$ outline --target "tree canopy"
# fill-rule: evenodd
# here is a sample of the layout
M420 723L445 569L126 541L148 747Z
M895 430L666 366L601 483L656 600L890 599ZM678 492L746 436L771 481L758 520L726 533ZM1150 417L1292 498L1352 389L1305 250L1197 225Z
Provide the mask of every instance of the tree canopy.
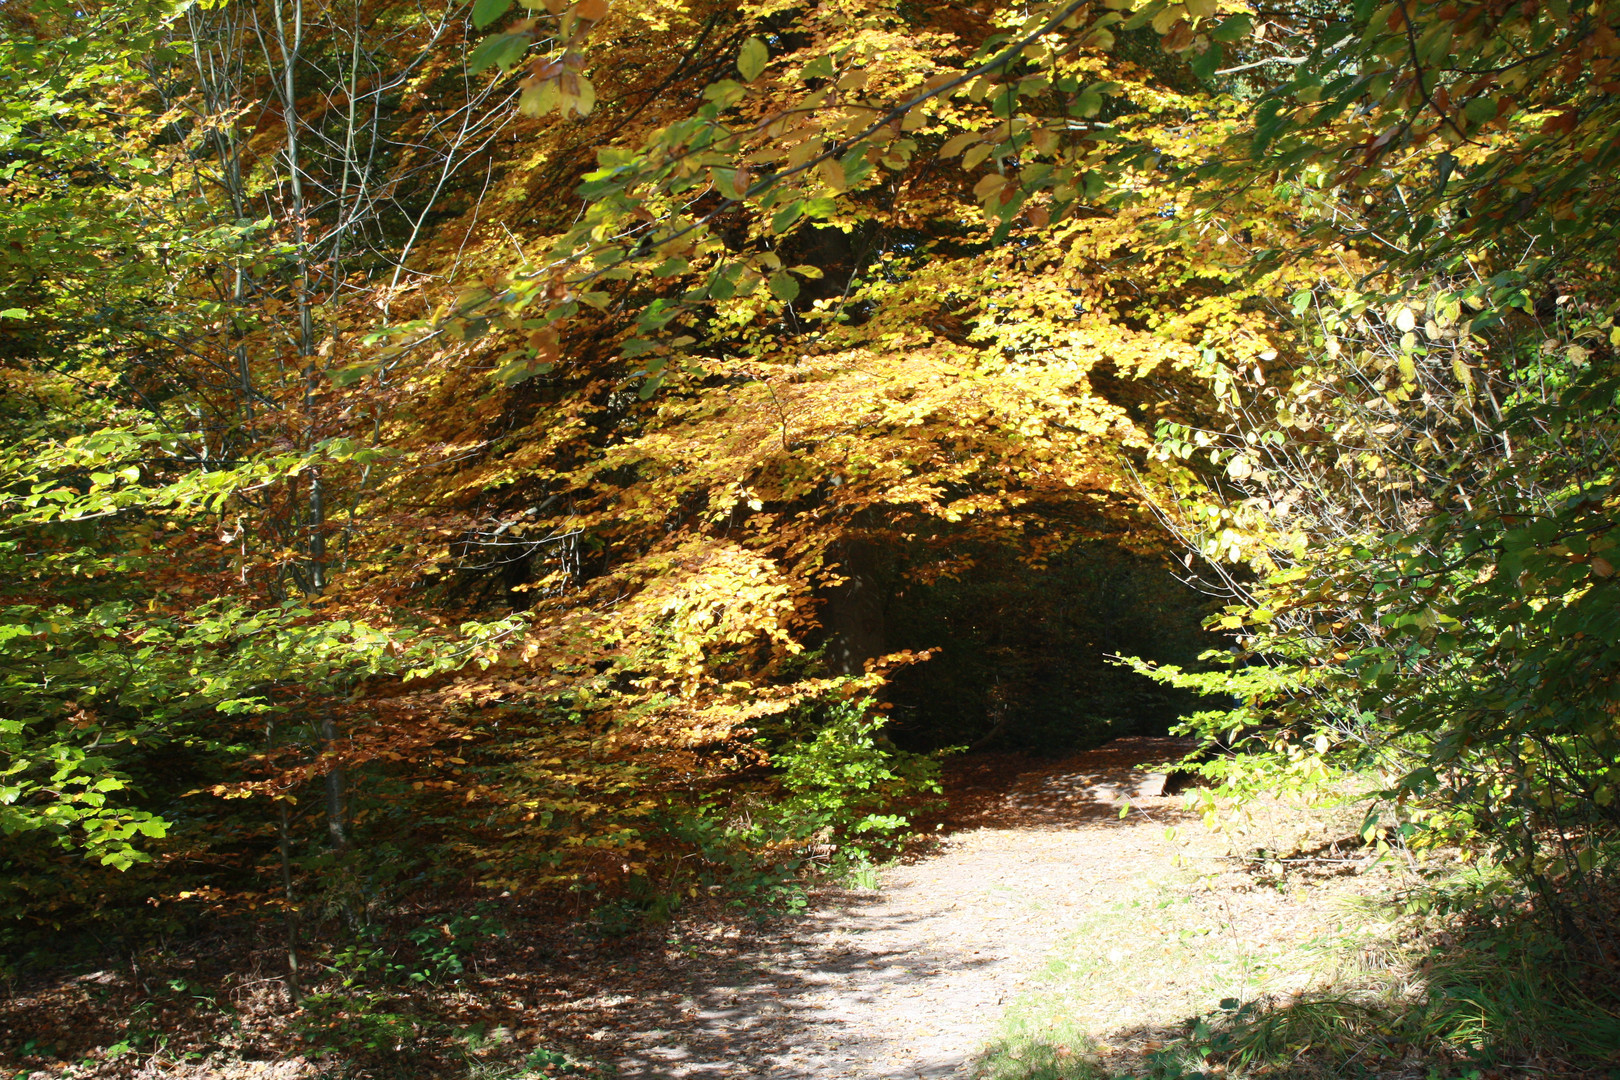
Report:
M5 915L35 926L96 917L142 894L216 910L297 909L310 890L347 905L444 867L483 886L676 895L694 871L710 881L900 834L932 783L933 752L1008 736L1065 747L1147 722L1115 654L1161 682L1237 697L1186 721L1199 735L1246 734L1245 774L1304 782L1375 763L1388 781L1368 830L1489 850L1560 905L1612 865L1620 701L1615 540L1615 13L1599 2L1360 0L1262 9L1241 0L932 5L900 0L559 0L389 5L355 0L39 1L0 9L0 237L1 470L0 791ZM1019 718L1086 694L1086 715L1043 728ZM1614 949L1612 931L1568 915L1571 933Z

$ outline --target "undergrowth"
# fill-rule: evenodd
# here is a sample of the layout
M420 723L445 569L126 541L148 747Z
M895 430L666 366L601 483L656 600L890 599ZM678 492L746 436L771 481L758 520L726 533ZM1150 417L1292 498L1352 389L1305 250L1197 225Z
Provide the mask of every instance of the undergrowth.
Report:
M1150 1055L1143 1072L1156 1080L1214 1076L1425 1076L1433 1080L1477 1078L1503 1072L1620 1077L1620 980L1612 969L1578 955L1539 916L1523 895L1479 878L1427 886L1362 914L1387 917L1393 934L1345 956L1335 976L1323 986L1301 994L1222 1001L1219 1008L1193 1022L1184 1038Z

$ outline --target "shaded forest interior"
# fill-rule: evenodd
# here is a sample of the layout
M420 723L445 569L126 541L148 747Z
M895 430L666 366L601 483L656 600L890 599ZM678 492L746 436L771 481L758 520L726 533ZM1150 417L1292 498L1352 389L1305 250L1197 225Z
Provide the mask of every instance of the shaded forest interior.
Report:
M1062 756L1125 735L1165 735L1180 717L1204 706L1195 692L1154 683L1109 658L1134 655L1156 663L1198 668L1198 655L1222 643L1202 627L1213 600L1174 578L1161 555L1128 552L1097 541L1058 554L1044 567L1028 567L1009 549L990 549L959 579L918 586L892 586L882 610L887 650L931 651L931 660L898 673L890 683L891 736L904 749L924 751L953 747Z

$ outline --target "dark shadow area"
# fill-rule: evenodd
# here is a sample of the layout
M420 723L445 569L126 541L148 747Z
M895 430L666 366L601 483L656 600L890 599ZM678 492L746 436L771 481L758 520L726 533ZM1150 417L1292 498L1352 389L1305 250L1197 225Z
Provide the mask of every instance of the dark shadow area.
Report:
M1124 735L1164 735L1179 714L1200 708L1190 693L1160 686L1108 661L1110 655L1136 655L1161 663L1195 666L1198 653L1223 644L1201 626L1210 601L1177 581L1160 556L1132 552L1106 542L1092 541L1074 545L1035 566L1007 547L976 550L958 577L939 576L940 566L898 563L888 570L892 583L883 615L887 649L935 650L932 660L895 673L888 696L892 704L891 736L905 749L928 750L952 746L1054 757L1090 748Z

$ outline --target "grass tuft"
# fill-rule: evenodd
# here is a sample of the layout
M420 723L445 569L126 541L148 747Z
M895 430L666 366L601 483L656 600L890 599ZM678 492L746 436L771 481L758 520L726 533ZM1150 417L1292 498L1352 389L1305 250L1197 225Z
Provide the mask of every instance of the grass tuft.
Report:
M1064 1017L1016 1012L1004 1023L1002 1036L982 1051L975 1063L974 1080L1103 1080L1107 1073L1097 1064L1095 1042L1073 1021Z
M1350 965L1329 988L1290 996L1223 1001L1220 1009L1198 1020L1187 1037L1159 1054L1153 1072L1164 1078L1188 1076L1213 1063L1229 1076L1324 1076L1424 1062L1448 1076L1451 1065L1479 1068L1527 1066L1590 1069L1620 1063L1620 996L1613 981L1581 967L1550 934L1539 934L1522 920L1503 927L1488 919L1439 931L1432 926L1383 951L1379 966Z

